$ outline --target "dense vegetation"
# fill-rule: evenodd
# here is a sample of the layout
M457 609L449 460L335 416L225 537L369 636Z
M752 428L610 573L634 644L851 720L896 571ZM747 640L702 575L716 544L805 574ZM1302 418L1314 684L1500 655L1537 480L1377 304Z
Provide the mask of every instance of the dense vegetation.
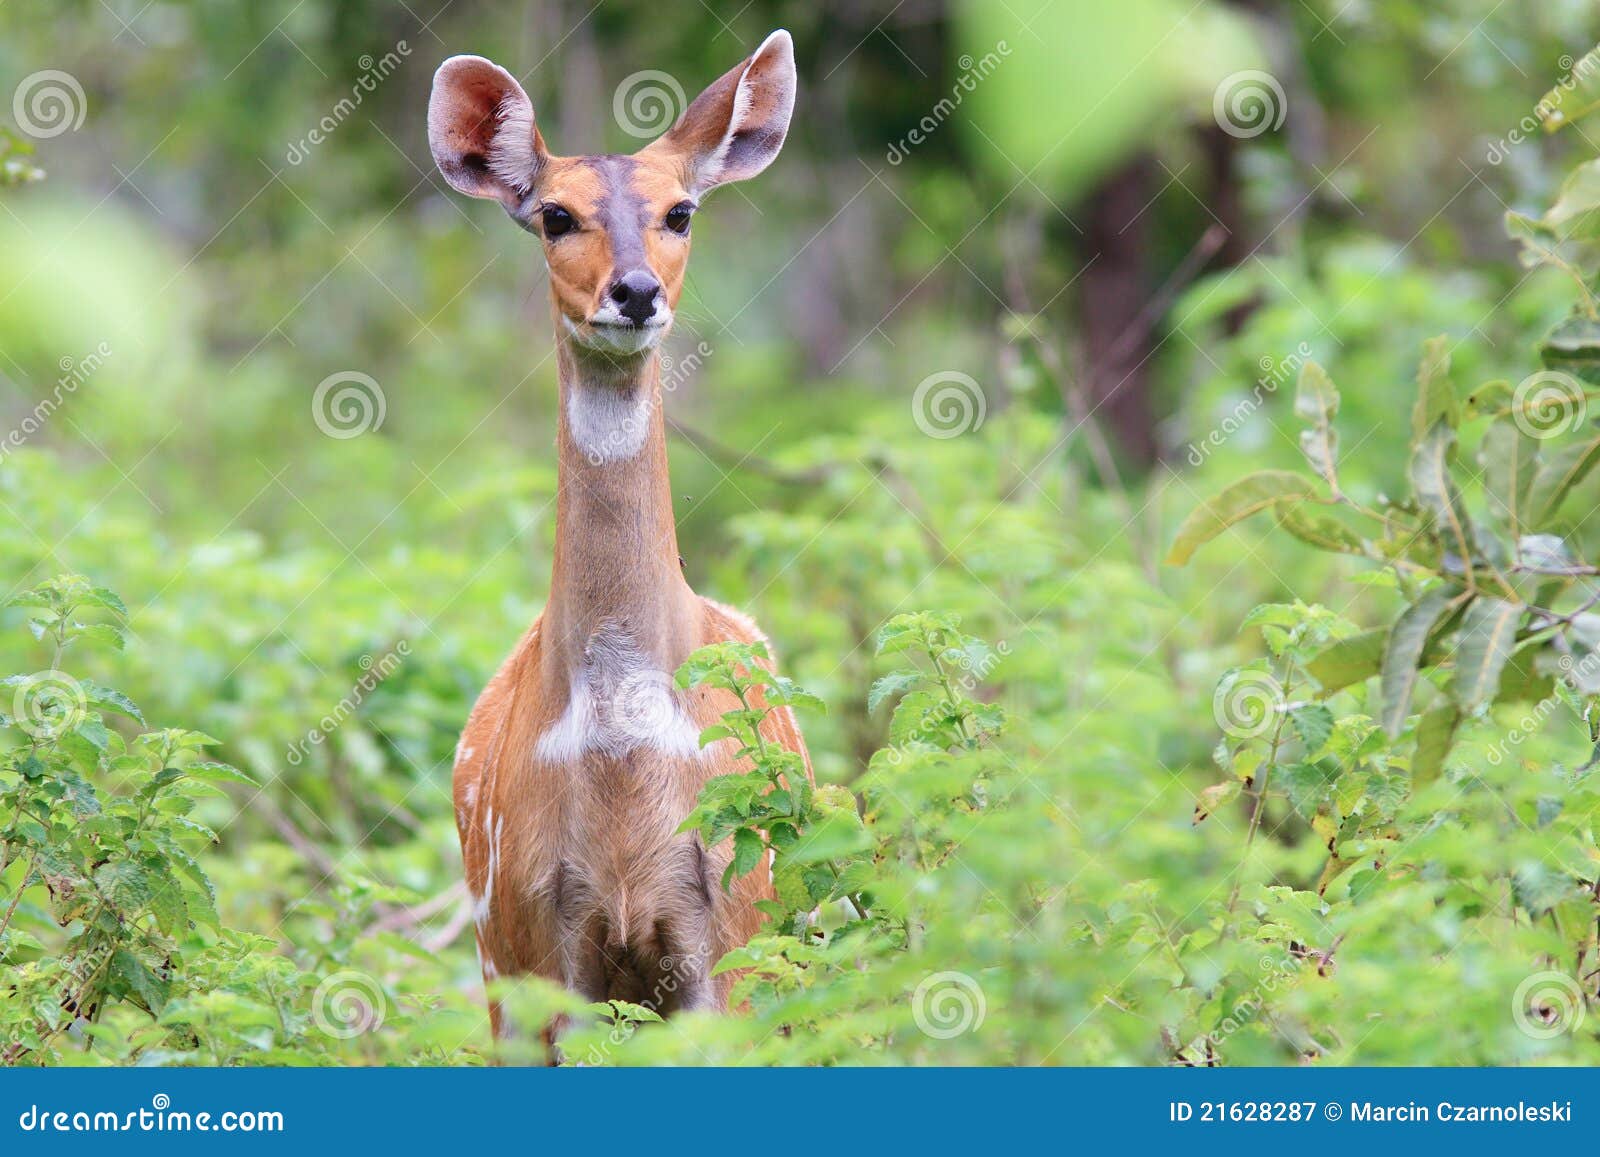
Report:
M732 688L746 703L716 734L745 748L750 771L712 782L686 825L735 848L734 872L772 863L781 896L762 935L718 964L740 970L745 1016L658 1020L636 1004L586 1008L543 983L498 982L516 1017L576 1016L565 1054L581 1063L1466 1064L1600 1061L1600 590L1600 435L1600 168L1584 117L1600 99L1593 15L1579 2L1517 12L1460 2L1080 5L1039 0L835 14L759 0L724 29L707 9L663 31L628 3L422 14L382 3L113 6L16 0L0 8L0 90L19 93L0 145L0 765L0 1062L15 1064L479 1064L492 1056L448 789L454 743L473 696L542 602L552 528L554 371L537 262L506 222L450 199L429 173L419 114L433 63L455 50L519 61L554 149L634 148L626 74L661 67L691 93L779 23L794 29L807 92L775 174L707 206L666 379L681 540L696 589L753 611L783 656L781 680L738 645L696 653L677 679ZM763 702L795 708L818 766L814 792L755 730ZM1227 82L1268 76L1254 121Z

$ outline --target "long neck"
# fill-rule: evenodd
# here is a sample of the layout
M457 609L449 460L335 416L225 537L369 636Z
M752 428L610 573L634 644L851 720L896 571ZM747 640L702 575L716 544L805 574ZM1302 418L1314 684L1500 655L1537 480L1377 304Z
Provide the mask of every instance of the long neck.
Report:
M566 340L558 341L560 400L557 530L550 595L541 630L543 653L561 674L578 670L591 640L620 630L663 670L672 671L698 643L700 607L682 574L669 481L657 352L614 361L571 348Z

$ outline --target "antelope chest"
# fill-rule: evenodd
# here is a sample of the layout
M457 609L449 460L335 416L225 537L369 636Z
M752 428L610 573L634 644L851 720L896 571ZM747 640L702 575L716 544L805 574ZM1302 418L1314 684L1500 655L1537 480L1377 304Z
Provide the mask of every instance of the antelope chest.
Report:
M607 627L595 632L584 647L581 662L570 678L564 711L539 737L534 752L536 763L571 768L593 755L621 759L641 752L681 760L700 759L700 726L691 715L685 695L677 688L671 675L652 661L624 629Z
M560 937L599 927L608 941L659 944L663 927L698 926L715 902L713 885L719 869L694 837L676 832L708 776L722 770L719 751L701 749L694 696L677 688L672 678L622 629L597 630L591 637L566 689L565 707L537 736L528 766L518 770L518 791L501 796L502 813L488 820L491 872L503 875ZM508 822L520 845L511 855L496 855L500 825Z

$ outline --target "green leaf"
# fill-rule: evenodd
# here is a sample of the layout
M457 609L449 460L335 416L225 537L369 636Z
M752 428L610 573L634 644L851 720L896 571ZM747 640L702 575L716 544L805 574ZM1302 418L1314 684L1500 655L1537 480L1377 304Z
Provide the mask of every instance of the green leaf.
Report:
M1187 563L1196 549L1239 522L1283 502L1296 502L1311 497L1315 491L1313 483L1302 475L1286 471L1268 470L1250 475L1226 487L1191 513L1181 525L1165 561L1168 565L1181 566Z
M1600 461L1600 436L1585 442L1573 443L1562 447L1550 456L1538 469L1531 483L1527 499L1528 518L1525 526L1534 529L1542 529L1549 524L1572 489L1586 477Z
M826 713L826 704L821 698L799 687L791 680L783 676L772 676L765 697L766 703L774 707L784 706Z
M1541 361L1549 369L1569 372L1592 384L1600 380L1600 321L1576 314L1558 324L1544 338L1539 348Z
M1534 643L1520 646L1513 653L1501 674L1494 702L1500 703L1539 702L1548 698L1555 692L1555 678L1543 670L1540 661L1544 655L1558 662L1560 657L1549 644Z
M1484 384L1470 394L1466 400L1463 409L1463 418L1481 418L1505 413L1514 401L1514 388L1510 382L1502 379L1497 379Z
M1202 790L1197 796L1192 818L1193 825L1201 823L1220 808L1238 796L1241 789L1240 781L1231 779Z
M867 702L868 713L874 713L885 700L894 698L917 687L922 681L923 675L917 670L903 670L886 674L875 681L869 691Z
M1288 713L1290 722L1303 744L1307 755L1313 755L1325 745L1334 729L1334 717L1329 708L1320 703L1294 709Z
M1448 337L1440 336L1426 341L1418 375L1418 396L1413 409L1412 422L1413 440L1421 442L1440 421L1452 429L1459 423L1459 407L1449 375L1451 362Z
M1464 711L1471 711L1494 695L1502 671L1514 648L1517 629L1526 609L1523 605L1481 596L1469 604L1463 616L1456 656L1456 671L1452 686L1454 698Z
M795 863L806 864L820 863L854 855L866 850L871 844L870 837L854 811L830 811L804 833L799 841L784 854Z
M255 779L233 767L223 763L212 761L200 761L187 765L181 769L184 775L208 783L231 783L254 787L260 786Z
M1454 431L1445 420L1436 422L1415 446L1410 466L1410 476L1417 501L1441 526L1463 560L1470 559L1472 542L1462 503L1451 474L1456 438Z
M1320 806L1328 797L1340 774L1340 767L1334 759L1326 759L1288 764L1280 770L1282 787L1291 805L1300 816L1308 821L1315 817Z
M1319 683L1324 694L1330 694L1379 674L1390 629L1377 628L1336 640L1306 663L1307 670Z
M131 718L142 724L146 722L138 707L123 693L88 681L79 681L89 705L100 709L113 711Z
M1295 414L1312 425L1300 434L1301 448L1312 468L1336 491L1338 434L1331 424L1339 409L1341 395L1321 366L1314 362L1307 362L1302 368L1296 387Z
M1380 723L1391 738L1398 737L1404 727L1425 646L1438 621L1458 595L1450 588L1440 586L1431 590L1402 612L1392 630L1384 654L1382 667Z
M1295 414L1303 420L1319 424L1329 422L1337 416L1341 400L1339 392L1321 365L1313 361L1307 361L1303 366L1297 382Z
M148 857L144 862L150 884L150 898L148 906L161 930L169 936L174 936L187 927L188 911L183 888L158 857Z
M1276 508L1275 515L1278 525L1294 537L1316 548L1332 552L1352 554L1365 554L1363 540L1335 517L1308 505L1283 503Z
M1411 774L1414 789L1423 787L1438 778L1450 749L1461 717L1459 710L1452 704L1443 701L1431 708L1421 716L1416 729L1416 744L1411 763Z
M151 896L151 880L143 866L131 860L123 859L104 864L95 870L94 877L97 886L109 904L127 918L131 918L148 904Z
M741 828L734 832L733 849L733 856L730 868L734 877L741 877L753 871L761 860L766 850L764 842L758 833L748 828Z
M1591 51L1588 55L1573 64L1562 82L1545 93L1535 108L1545 132L1551 133L1588 115L1600 105L1600 68L1596 68L1595 51Z
M152 1013L159 1015L166 1003L168 995L168 984L151 971L130 949L118 947L113 953L110 964L111 975L139 998Z
M1479 455L1484 471L1484 489L1492 508L1503 517L1513 537L1520 535L1527 520L1528 494L1538 467L1539 442L1524 431L1513 416L1505 416L1493 423L1485 434Z
M1541 218L1541 223L1562 241L1572 240L1585 241L1600 238L1600 162L1592 160L1581 165L1572 171L1562 184L1556 200Z
M120 628L110 623L93 623L89 624L75 624L67 631L68 639L85 640L105 645L119 651L125 649L126 637L125 632Z

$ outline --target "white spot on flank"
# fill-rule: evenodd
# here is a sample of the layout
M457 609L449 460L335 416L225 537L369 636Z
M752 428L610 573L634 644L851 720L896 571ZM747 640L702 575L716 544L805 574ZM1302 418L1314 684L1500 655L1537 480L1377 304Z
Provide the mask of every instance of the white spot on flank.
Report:
M473 909L473 917L476 925L481 932L490 915L494 883L498 871L504 818L503 814L496 822L491 805L486 808L484 824L488 859L483 894L476 898Z
M492 960L485 955L481 941L476 941L475 946L480 969L486 980L492 980L498 977L498 970Z

